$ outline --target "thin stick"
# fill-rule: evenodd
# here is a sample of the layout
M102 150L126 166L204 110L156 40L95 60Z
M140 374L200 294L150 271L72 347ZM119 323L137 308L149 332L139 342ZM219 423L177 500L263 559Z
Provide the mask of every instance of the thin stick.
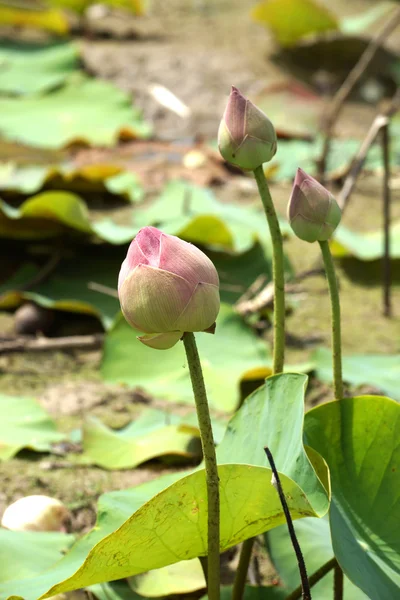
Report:
M343 576L343 572L338 563L335 567L334 574L334 600L343 600L343 583L344 585Z
M273 252L273 270L274 292L274 337L273 360L273 374L283 372L284 362L285 338L285 292L284 269L283 244L278 218L272 200L262 166L254 170L254 174L263 204L269 227L271 236Z
M272 454L267 446L264 450L266 454L272 470L273 476L272 482L275 488L277 489L282 507L285 515L289 533L296 556L300 574L303 600L311 600L311 594L305 562L302 553L295 531L288 506L286 500L281 483L278 472L276 468Z
M57 351L70 350L75 349L88 350L100 348L103 344L104 340L104 334L99 334L80 336L72 336L56 338L47 338L43 337L35 339L28 337L23 337L11 340L0 341L0 354L29 351L30 352Z
M183 337L184 344L188 362L196 407L205 464L208 502L208 562L207 566L208 584L208 600L220 600L220 526L219 481L216 456L210 414L200 360L194 334L187 331Z
M368 132L359 149L353 161L341 191L338 198L338 203L343 213L347 205L348 201L365 161L370 148L377 138L379 131L389 123L389 118L399 110L400 104L400 88L399 88L387 107L383 112L375 117Z
M115 289L96 282L89 282L87 285L88 289L107 295L111 297L118 298L118 291Z
M58 248L54 249L48 260L31 279L26 282L17 288L20 291L27 291L43 282L47 280L57 267L61 259L62 253L62 249L60 245Z
M338 564L336 558L332 558L323 565L312 574L308 579L310 587L313 587L317 583L327 574L339 565ZM285 600L297 600L301 599L302 591L302 586L300 585L292 592L287 596Z
M391 269L390 246L390 199L391 195L390 190L390 170L389 147L390 142L389 135L389 126L387 123L382 129L382 147L384 172L383 181L383 214L384 244L383 267L383 311L385 317L392 317L391 296Z
M340 301L337 280L333 261L328 241L320 241L319 243L323 258L329 289L331 304L332 340L333 365L334 387L335 399L339 400L343 398L342 362L341 351L341 330Z
M322 153L319 162L319 175L322 180L325 174L327 158L329 152L333 129L334 125L339 117L345 101L370 64L379 48L400 23L400 8L397 8L391 15L383 27L374 38L373 37L367 47L336 93L331 102L324 120L324 141Z

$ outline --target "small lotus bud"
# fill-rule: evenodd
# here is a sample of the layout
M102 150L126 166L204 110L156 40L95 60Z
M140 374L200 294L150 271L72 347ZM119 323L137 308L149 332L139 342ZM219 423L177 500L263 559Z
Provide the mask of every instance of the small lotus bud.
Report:
M205 331L214 324L220 307L218 274L213 264L208 257L195 246L171 235L166 234L153 227L145 227L139 231L129 248L127 256L121 267L118 283L118 291L122 311L126 319L131 326L147 334L138 339L152 348L167 349L175 345L185 332Z
M271 122L265 114L251 102L242 95L238 89L233 86L224 115L219 127L218 138L219 149L222 156L227 162L246 170L253 170L272 159L276 152L277 146L276 132Z
M1 525L5 528L17 531L67 531L71 518L70 512L59 500L42 495L31 495L18 500L6 508L1 521Z
M341 217L341 211L333 195L324 187L312 177L306 174L300 167L297 171L291 196L288 207L288 218L291 226L295 234L301 239L311 243L317 241L326 241L332 234L340 223Z

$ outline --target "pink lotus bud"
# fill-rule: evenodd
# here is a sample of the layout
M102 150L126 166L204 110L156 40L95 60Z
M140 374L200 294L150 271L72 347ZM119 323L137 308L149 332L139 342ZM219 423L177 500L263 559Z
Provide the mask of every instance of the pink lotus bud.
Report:
M227 162L246 170L253 170L272 159L276 152L277 146L276 132L271 122L265 114L251 102L242 95L238 89L233 86L224 115L219 127L218 142L220 153Z
M207 256L193 245L171 235L166 234L153 227L145 227L139 231L129 248L127 256L121 267L118 283L118 290L122 311L126 319L131 326L150 335L139 337L140 341L153 348L164 349L172 347L182 336L184 332L204 331L214 324L220 307L218 274L213 264Z
M312 177L299 168L297 171L291 196L288 206L288 217L291 226L295 234L301 239L311 243L317 241L326 241L332 234L340 223L341 217L341 211L335 199L331 193Z

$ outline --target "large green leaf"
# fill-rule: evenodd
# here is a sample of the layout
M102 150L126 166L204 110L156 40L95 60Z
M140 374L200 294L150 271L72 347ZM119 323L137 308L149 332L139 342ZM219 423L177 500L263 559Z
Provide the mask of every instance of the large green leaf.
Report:
M32 577L19 578L18 582L0 584L0 598L6 598L17 593L29 600L35 600L51 586L60 581L70 576L81 566L90 550L102 539L117 529L137 510L154 495L158 493L182 477L182 472L180 472L161 476L161 477L131 489L111 492L101 496L98 502L97 521L94 529L79 539L63 559L45 573L39 574L38 570L32 571ZM130 595L134 594L130 589Z
M71 577L53 587L41 597L43 598L103 581L118 579L205 554L207 550L207 521L205 473L201 470L183 478L156 496L136 512L116 531L98 543L88 556L81 568ZM221 552L248 538L285 522L278 495L271 483L271 470L263 467L230 464L219 466L221 496ZM289 508L294 519L317 515L303 492L291 479L281 475L282 482L288 501Z
M196 336L209 398L210 405L216 409L229 412L235 409L239 402L239 383L241 379L250 378L259 379L270 373L265 367L271 360L265 342L256 336L253 332L229 306L222 304L217 321L216 335L200 333ZM107 382L128 384L133 387L142 387L152 394L174 402L193 403L193 397L189 373L187 368L183 344L179 343L169 350L162 353L162 361L156 351L140 343L136 338L136 333L122 317L106 336L101 372Z
M330 514L332 542L335 555L346 575L373 600L392 600L400 596L400 405L387 397L361 396L333 402L320 406L307 413L305 420L305 441L325 458L330 469L332 486L332 502Z
M62 84L71 73L77 70L79 66L78 55L78 50L75 44L67 43L49 45L27 44L22 44L2 42L0 46L0 61L1 65L0 76L0 92L12 94L27 94L46 91Z
M262 466L267 466L268 462L263 448L267 445L273 454L277 469L295 481L303 490L315 510L321 517L329 508L329 478L323 460L313 453L309 456L304 448L302 437L304 417L304 397L308 377L302 374L287 373L267 378L265 383L246 399L238 412L230 420L224 437L217 450L218 463L243 463Z
M30 532L10 531L6 529L0 528L0 583L16 581L33 576L49 568L58 561L74 542L74 536L56 532Z
M333 240L331 244L332 251L334 255L340 257L353 256L360 260L367 261L375 260L383 257L384 251L384 239L382 230L365 233L361 233L353 231L341 225L336 232ZM393 259L400 259L400 221L391 225L390 236L390 254Z
M123 429L118 431L111 429L93 417L86 420L83 427L83 437L82 441L83 453L79 455L78 463L95 464L106 469L125 469L134 467L153 458L170 455L186 458L197 458L201 456L201 447L198 439L199 433L196 427L185 425L185 420L178 417L156 409L146 409L139 418Z
M286 46L294 45L299 39L309 34L330 31L338 29L338 22L334 15L326 8L313 0L264 0L255 7L252 12L254 19L266 25L273 33L281 45Z
M305 560L307 571L309 576L334 557L328 519L305 518L296 522L295 527L296 534ZM266 533L268 548L273 562L285 586L285 597L300 585L300 581L298 565L291 540L286 526L281 526ZM312 587L312 600L331 600L333 592L333 570ZM344 583L344 600L366 600L367 596L345 576Z
M150 126L144 122L138 109L133 107L130 96L108 82L100 80L93 80L80 75L70 78L68 84L46 96L31 96L18 99L0 98L0 130L3 138L42 148L58 148L74 142L82 142L93 145L113 146L121 136L133 138L148 136L151 131Z
M345 381L355 386L366 384L372 385L382 392L389 395L400 402L400 390L399 386L400 376L400 355L350 355L343 357L343 377ZM319 348L312 354L312 358L318 378L329 383L333 380L332 367L331 351L325 348Z
M51 444L62 441L65 437L56 430L55 424L49 417L43 408L32 398L0 394L0 412L1 416L0 429L0 461L9 459L19 452L21 449L26 448L40 452L47 452L51 450Z

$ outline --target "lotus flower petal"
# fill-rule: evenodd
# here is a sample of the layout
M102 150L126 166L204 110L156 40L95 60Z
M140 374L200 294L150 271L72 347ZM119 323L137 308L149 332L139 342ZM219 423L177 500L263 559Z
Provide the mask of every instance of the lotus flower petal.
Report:
M218 286L219 280L217 272L211 260L200 250L194 245L182 240L177 245L177 238L169 235L163 234L161 240L161 250L160 255L159 268L175 273L184 278L195 287L200 281Z
M183 331L195 332L196 331L204 331L213 325L218 314L220 305L219 290L217 286L210 284L199 282L187 305L182 313L177 320L176 327Z
M178 331L176 332L172 332L156 334L150 334L138 337L137 339L146 345L154 349L162 349L160 350L168 349L172 347L180 340L184 332Z
M120 290L121 308L126 320L144 333L162 333L177 329L173 326L192 295L192 286L184 279L173 273L146 265L138 265L124 282Z

